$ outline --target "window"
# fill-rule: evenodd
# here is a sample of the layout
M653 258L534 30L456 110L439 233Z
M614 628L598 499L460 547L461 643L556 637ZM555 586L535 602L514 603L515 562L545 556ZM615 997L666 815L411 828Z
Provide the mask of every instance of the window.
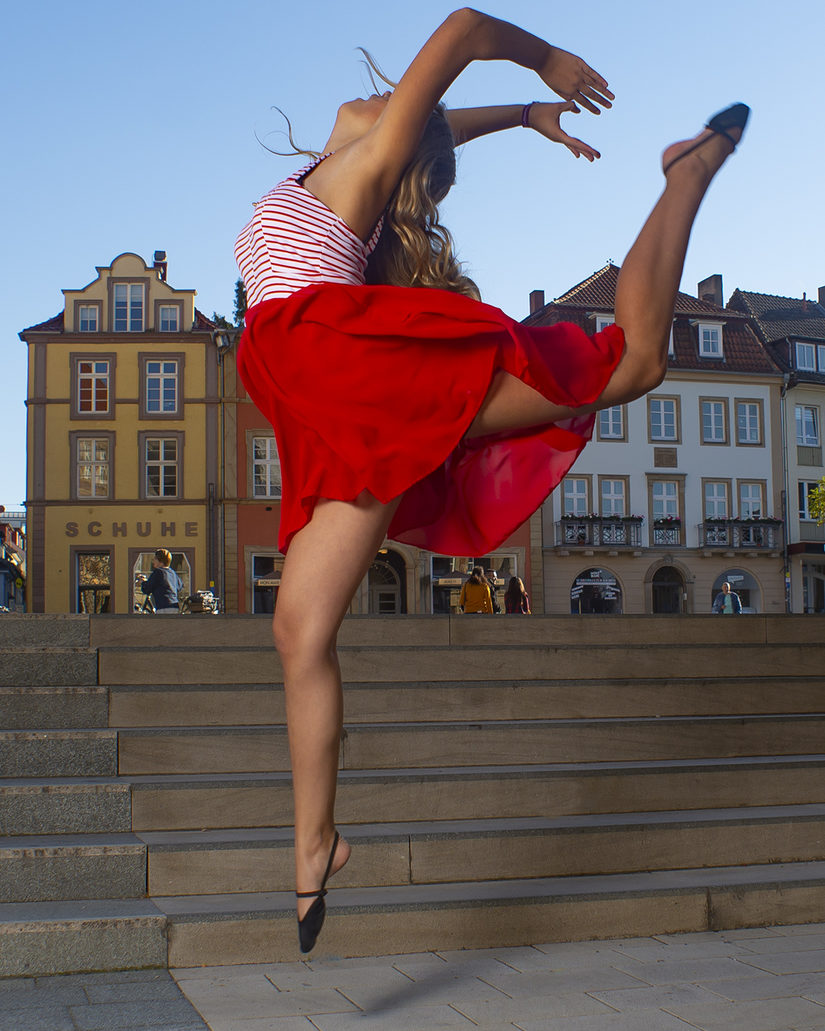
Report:
M98 305L80 305L77 310L77 328L79 332L97 332L99 328L98 315Z
M798 481L799 518L805 520L810 520L814 518L811 513L810 508L810 495L818 487L818 481Z
M92 553L78 551L74 553L74 563L73 576L75 591L74 611L78 613L106 613L111 611L112 555L111 550Z
M701 439L703 444L727 444L727 401L721 400L704 400L700 402L701 407L702 433Z
M179 332L179 307L176 305L161 305L158 309L158 330L162 332Z
M704 481L704 519L720 519L728 517L728 484L724 481Z
M178 473L179 441L177 437L157 437L148 435L143 437L145 488L146 498L163 497L178 497Z
M795 408L797 445L819 447L818 408L814 406L798 405Z
M253 459L253 497L265 497L276 498L281 496L281 470L275 437L254 437L252 441Z
M145 360L145 409L147 414L167 414L176 413L178 408L178 362L174 360Z
M764 515L763 508L763 485L759 483L739 481L739 519L760 518Z
M143 330L143 312L144 308L143 293L143 284L115 283L113 292L114 308L113 328L115 332L137 332Z
M77 498L109 498L110 480L110 440L107 436L102 438L90 437L75 437L75 489Z
M700 357L717 358L722 358L722 327L719 325L699 323L698 328L699 350Z
M658 520L675 519L679 517L678 490L678 483L674 481L653 481L652 486L652 504L654 521Z
M600 332L606 328L606 327L615 323L615 316L611 315L597 315L595 320L596 328L596 332Z
M815 345L811 344L799 342L796 343L796 366L799 371L817 371L817 358Z
M737 445L762 445L762 427L763 423L762 412L762 401L736 401L737 439Z
M588 496L588 481L584 478L568 478L564 478L563 505L563 514L577 516L587 515L589 511Z
M110 364L108 360L77 360L77 392L76 399L78 412L84 414L109 413Z
M604 517L614 516L619 517L626 515L626 481L622 479L600 479L600 514Z
M624 411L623 406L619 405L604 409L599 412L599 425L598 438L604 440L623 440L625 436L624 431Z
M679 438L678 413L677 400L673 398L667 398L649 397L649 431L651 440L678 442Z

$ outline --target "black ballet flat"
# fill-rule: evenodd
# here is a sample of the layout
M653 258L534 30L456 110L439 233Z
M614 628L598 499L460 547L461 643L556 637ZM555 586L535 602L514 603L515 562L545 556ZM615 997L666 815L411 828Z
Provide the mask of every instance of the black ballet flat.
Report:
M315 945L324 922L326 910L324 898L327 894L325 886L330 873L334 857L340 837L339 833L335 831L334 840L320 889L316 891L300 892L295 893L297 898L314 898L315 900L303 918L298 920L298 925L300 948L301 953L309 953Z
M750 114L750 108L743 103L736 103L713 116L704 127L714 133L724 136L731 144L734 151L739 143L728 131L734 129L744 130ZM665 176L673 165L708 141L711 137L702 137L671 161L663 170Z

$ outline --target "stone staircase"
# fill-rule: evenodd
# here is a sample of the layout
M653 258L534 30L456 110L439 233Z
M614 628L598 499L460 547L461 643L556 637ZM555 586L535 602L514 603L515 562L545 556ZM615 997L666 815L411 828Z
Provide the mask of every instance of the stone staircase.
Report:
M337 813L340 827L353 845L353 859L335 880L319 953L361 955L636 935L825 920L825 643L817 617L547 617L483 619L410 616L346 621L340 656L347 686ZM5 615L0 624L0 975L290 960L298 957L292 893L291 800L280 669L265 617L152 618Z

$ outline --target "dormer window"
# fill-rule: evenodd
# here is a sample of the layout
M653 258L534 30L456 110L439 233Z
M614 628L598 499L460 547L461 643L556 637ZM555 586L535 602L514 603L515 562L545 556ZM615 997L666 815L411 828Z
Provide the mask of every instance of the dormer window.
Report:
M595 317L596 332L600 332L606 328L606 327L615 323L615 315L608 315L602 314Z
M99 327L98 322L98 317L99 309L97 305L80 305L77 310L77 327L79 332L98 332Z
M699 356L705 358L721 359L723 357L722 344L722 326L718 324L698 323Z
M144 286L139 283L115 283L113 292L114 308L113 328L115 332L141 332L144 327Z
M825 345L818 345L797 341L795 345L796 363L796 367L798 371L820 372L825 374Z

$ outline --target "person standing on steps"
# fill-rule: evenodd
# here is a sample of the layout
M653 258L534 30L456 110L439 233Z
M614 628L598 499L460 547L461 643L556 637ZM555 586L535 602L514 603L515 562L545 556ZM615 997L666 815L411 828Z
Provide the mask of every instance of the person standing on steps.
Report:
M531 614L529 598L521 579L517 577L511 577L505 595L505 612L508 614Z
M483 567L475 566L469 578L462 586L459 598L459 608L464 613L487 614L494 614L494 610L490 587L484 575Z
M582 59L513 25L466 7L450 14L428 39L393 89L340 105L329 139L312 161L262 197L235 248L249 303L238 355L239 370L250 397L273 425L283 466L279 543L285 557L272 629L283 666L295 809L295 867L300 948L312 950L324 919L326 883L350 859L350 846L335 828L334 811L342 717L341 677L335 646L339 628L355 591L386 537L448 555L489 555L533 512L560 481L590 438L596 411L636 399L662 382L666 368L669 329L691 228L705 191L741 136L749 109L739 104L714 117L697 137L670 145L663 154L664 190L624 262L615 292L615 324L590 337L576 326L526 327L484 302L457 262L437 208L455 181L455 147L487 134L523 125L592 162L599 152L561 129L560 116L611 107L614 98L605 79ZM506 60L529 69L563 100L446 111L440 98L471 61ZM502 188L516 189L539 172L517 167ZM305 585L323 580L327 587L308 607ZM386 382L405 383L405 390L387 393ZM439 382L438 405L432 403L432 382Z
M484 574L490 591L493 614L500 614L501 610L497 595L497 575L495 570L491 569Z

